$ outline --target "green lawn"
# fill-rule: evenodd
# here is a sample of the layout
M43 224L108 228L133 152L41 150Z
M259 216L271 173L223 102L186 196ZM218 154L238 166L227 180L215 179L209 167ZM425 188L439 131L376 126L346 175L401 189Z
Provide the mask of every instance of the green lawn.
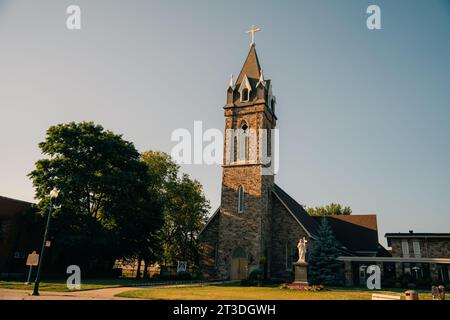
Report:
M315 292L303 291L287 289L281 289L277 287L255 287L223 286L217 285L212 286L169 288L152 288L129 291L118 295L120 297L165 300L370 300L373 292L356 289L346 289L336 288ZM377 291L377 293L396 295L401 295L403 291ZM422 292L419 299L431 299L431 294Z
M129 286L142 286L150 284L141 280L134 280L136 279L104 279L88 280L84 280L81 285L81 290L89 290L109 288ZM71 291L67 288L65 280L50 280L41 282L39 287L41 291L60 292L66 292ZM27 285L23 282L15 281L0 281L0 288L8 289L27 290L33 289L34 283Z
M372 291L365 290L358 288L328 288L322 291L314 292L285 289L281 289L277 287L244 287L234 284L217 285L192 286L188 285L176 287L139 289L125 292L118 295L119 297L138 298L161 300L366 300L371 299ZM119 287L159 285L163 283L152 283L129 278L131 279L109 279L85 280L82 284L81 290L90 290ZM52 281L43 281L40 285L40 290L52 292L66 292L70 291L63 280L56 280ZM0 289L32 290L34 284L26 285L22 282L14 281L0 281ZM376 293L400 295L407 289L385 289ZM427 300L432 298L429 292L419 291L420 300ZM164 284L171 284L167 282Z

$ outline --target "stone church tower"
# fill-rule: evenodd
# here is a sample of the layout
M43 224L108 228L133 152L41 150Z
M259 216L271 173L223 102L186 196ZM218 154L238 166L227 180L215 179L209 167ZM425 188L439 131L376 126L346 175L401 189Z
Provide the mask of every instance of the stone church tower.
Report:
M227 101L224 107L225 125L224 158L220 213L217 236L216 255L223 258L216 262L217 275L223 278L240 279L245 278L252 269L257 268L267 259L270 241L269 215L274 178L271 168L272 163L269 159L271 152L272 130L276 126L275 105L275 98L272 94L271 80L265 80L258 58L254 44L252 44L248 55L241 71L235 83L232 78L227 89Z

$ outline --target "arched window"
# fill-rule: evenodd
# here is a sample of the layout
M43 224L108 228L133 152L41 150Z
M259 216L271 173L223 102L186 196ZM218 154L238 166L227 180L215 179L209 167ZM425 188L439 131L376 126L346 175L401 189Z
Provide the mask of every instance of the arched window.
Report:
M246 161L248 158L249 139L248 134L248 126L246 122L245 121L241 124L240 128L237 141L238 142L237 157L238 161Z
M244 192L244 188L241 184L238 189L238 213L243 213L244 211L244 199L245 201Z
M294 260L295 262L295 251L294 247L291 242L286 242L285 245L285 269L288 271L292 271L293 265Z

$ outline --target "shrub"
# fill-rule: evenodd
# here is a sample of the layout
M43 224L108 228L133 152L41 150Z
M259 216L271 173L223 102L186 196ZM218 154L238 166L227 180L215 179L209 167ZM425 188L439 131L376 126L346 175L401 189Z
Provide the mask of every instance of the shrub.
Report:
M259 286L257 287L263 286L264 282L265 284L264 278L264 274L263 270L258 268L258 269L253 270L249 275L247 279L242 279L240 285L243 286Z
M248 279L249 281L253 282L258 281L262 281L264 279L264 275L263 270L259 269L255 269L249 274Z
M415 289L417 287L415 283L411 282L412 283L408 283L407 286L408 289Z
M180 272L180 273L172 275L173 274L157 275L153 276L152 279L152 280L163 281L168 281L172 280L176 281L185 280L194 280L195 278L188 272Z
M418 278L420 279L416 279L415 284L420 288L428 288L432 282L430 278Z
M241 286L254 286L255 284L256 283L249 281L251 280L246 279L242 279L240 283Z
M308 286L292 284L288 284L284 286L286 287L285 288L293 290L311 291L312 292L321 291L325 289L326 288L322 285L314 285ZM281 289L281 286L280 287Z
M280 287L277 288L282 289L288 289L289 288L287 284L285 283L282 284L278 286Z

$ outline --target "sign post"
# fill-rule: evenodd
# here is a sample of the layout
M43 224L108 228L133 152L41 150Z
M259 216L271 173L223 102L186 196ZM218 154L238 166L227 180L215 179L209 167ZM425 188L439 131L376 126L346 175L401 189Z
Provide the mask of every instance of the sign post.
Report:
M178 261L177 269L177 273L182 273L187 271L187 262L185 261Z
M29 286L30 282L32 271L33 266L37 266L39 261L39 254L36 253L36 251L33 251L33 253L29 254L27 258L26 265L30 267L28 276L27 281L25 284Z

